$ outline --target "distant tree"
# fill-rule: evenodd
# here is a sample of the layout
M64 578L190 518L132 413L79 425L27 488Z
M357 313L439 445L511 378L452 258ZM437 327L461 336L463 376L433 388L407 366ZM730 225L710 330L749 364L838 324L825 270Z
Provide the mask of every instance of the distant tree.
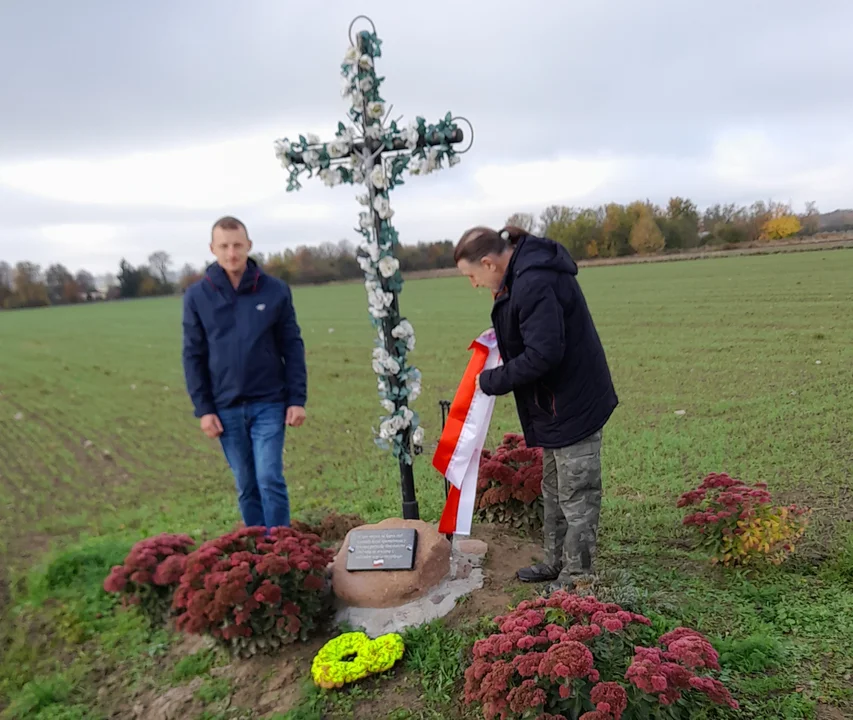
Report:
M575 219L577 212L572 208L563 206L553 205L544 210L540 215L539 224L539 232L544 236L553 239L553 234L560 234L561 230L567 227Z
M188 263L184 265L179 274L179 280L178 284L181 291L185 292L189 286L201 279L202 273L191 265Z
M52 304L60 304L71 301L76 303L77 299L73 300L67 299L67 286L73 283L76 289L76 284L73 277L66 267L60 264L54 264L49 267L45 274L45 282L49 299Z
M163 285L158 277L155 277L148 268L140 268L138 271L140 275L140 279L138 289L138 296L143 297L150 297L163 294Z
M0 308L4 307L7 299L11 296L13 292L14 272L10 265L4 261L0 261Z
M761 239L765 241L783 239L795 235L800 232L802 228L799 218L796 215L790 214L768 219L762 227Z
M800 218L803 233L807 235L812 235L818 232L820 228L820 214L816 202L812 201L808 201L805 205L805 213Z
M20 262L15 267L13 287L14 292L7 300L7 307L35 307L50 305L46 285L42 282L40 266L29 262Z
M678 249L685 248L696 248L699 244L700 215L696 206L691 200L673 196L669 201L665 214L657 219L658 224L664 236L666 248Z
M164 251L158 251L151 254L148 259L150 271L155 278L164 286L169 284L168 277L169 270L172 262L169 254Z
M631 250L630 237L635 218L640 212L636 207L644 207L640 204L636 203L628 208L615 203L611 203L604 207L604 217L602 225L601 240L597 245L598 254L603 257L616 257L630 254Z
M665 239L658 226L652 213L646 208L639 212L639 218L634 222L630 235L630 245L636 253L644 255L662 252L665 246Z
M75 277L75 280L80 292L86 295L87 299L97 290L94 278L87 270L79 270Z
M533 233L536 226L536 220L533 214L529 213L521 213L517 212L512 214L507 220L505 224L507 226L515 226L520 228L529 233Z
M120 263L120 270L118 276L119 290L121 298L134 298L139 296L142 277L142 273L123 258Z

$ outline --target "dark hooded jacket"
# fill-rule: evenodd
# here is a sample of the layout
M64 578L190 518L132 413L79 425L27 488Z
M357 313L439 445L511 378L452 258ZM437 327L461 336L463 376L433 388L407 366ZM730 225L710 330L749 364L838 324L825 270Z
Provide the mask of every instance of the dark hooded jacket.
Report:
M183 321L183 363L187 387L197 418L243 402L283 402L289 406L306 406L307 378L304 345L288 285L279 279L266 275L251 258L238 287L234 289L225 271L216 263L209 266L204 277L187 289L184 298Z
M546 448L563 448L579 442L603 428L617 406L618 402L603 348L577 279L578 267L566 248L550 240L528 235L519 240L495 299L491 316L503 365L480 374L480 387L488 395L503 395L513 391L527 445Z

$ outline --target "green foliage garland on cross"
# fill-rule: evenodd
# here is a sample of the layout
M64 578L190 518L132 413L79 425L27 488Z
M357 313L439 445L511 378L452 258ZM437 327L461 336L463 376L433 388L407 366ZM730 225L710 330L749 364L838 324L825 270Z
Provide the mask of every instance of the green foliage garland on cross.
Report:
M418 415L408 407L421 393L421 372L408 362L408 354L416 347L413 326L399 311L399 296L403 283L399 260L394 255L400 239L391 222L390 191L404 183L403 175L425 175L442 168L445 160L451 167L459 162L459 152L452 146L462 141L463 135L450 112L436 124L429 124L420 116L403 128L395 120L388 122L390 110L379 92L384 78L376 76L375 62L381 55L381 43L371 22L372 31L359 32L347 51L340 70L344 80L342 96L350 101L349 118L353 124L339 123L333 142L323 142L315 135L299 136L297 142L285 138L275 141L275 152L289 176L287 191L300 190L300 176L313 177L316 173L329 188L341 184L365 184L367 192L356 199L365 209L360 213L358 231L363 237L357 259L364 273L370 317L377 333L372 365L377 375L380 400L386 414L381 417L375 443L399 459L403 484L404 517L417 516L412 477L412 455L422 451L423 432Z

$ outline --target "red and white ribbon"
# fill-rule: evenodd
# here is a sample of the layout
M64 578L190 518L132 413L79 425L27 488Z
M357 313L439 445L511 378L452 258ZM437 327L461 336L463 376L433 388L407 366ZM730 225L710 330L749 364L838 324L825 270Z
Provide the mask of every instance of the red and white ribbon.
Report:
M475 506L480 459L494 408L495 398L476 389L475 379L482 371L498 367L501 363L494 330L490 329L475 340L469 348L473 353L451 405L446 423L433 458L433 466L450 482L448 497L439 525L439 533L446 534L470 535Z

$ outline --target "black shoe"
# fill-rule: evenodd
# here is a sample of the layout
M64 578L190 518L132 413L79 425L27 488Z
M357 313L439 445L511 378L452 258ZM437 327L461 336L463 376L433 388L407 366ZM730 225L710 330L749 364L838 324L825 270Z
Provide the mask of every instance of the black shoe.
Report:
M527 583L538 583L554 581L559 577L559 570L547 564L538 564L530 567L523 568L517 571L517 576L520 581Z

